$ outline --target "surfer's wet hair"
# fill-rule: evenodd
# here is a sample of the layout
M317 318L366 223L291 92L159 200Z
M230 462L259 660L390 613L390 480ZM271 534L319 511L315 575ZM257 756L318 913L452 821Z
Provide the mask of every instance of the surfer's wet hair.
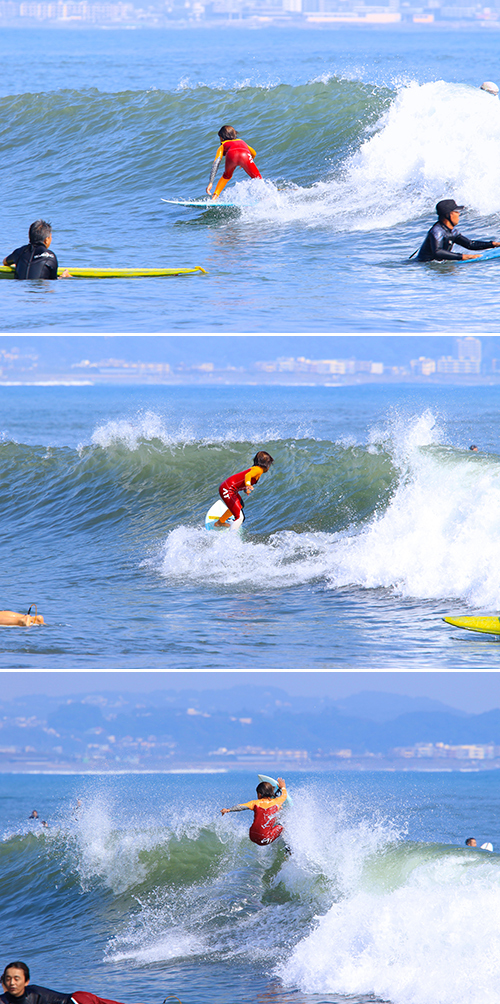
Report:
M256 789L259 798L272 798L276 796L276 791L273 785L268 782L263 781L259 783Z
M9 969L17 969L23 971L27 982L30 978L30 972L28 966L23 962L19 961L15 961L6 965L3 973L1 977L1 981L4 986L5 984L6 977Z
M255 456L253 460L253 465L262 467L265 471L269 470L270 466L274 461L270 454L265 451L259 451Z
M43 220L37 220L32 223L29 229L29 241L31 245L44 244L48 237L50 237L52 233L52 228L50 224Z
M223 141L232 140L237 138L237 132L234 128L230 126L224 125L218 132L219 138Z

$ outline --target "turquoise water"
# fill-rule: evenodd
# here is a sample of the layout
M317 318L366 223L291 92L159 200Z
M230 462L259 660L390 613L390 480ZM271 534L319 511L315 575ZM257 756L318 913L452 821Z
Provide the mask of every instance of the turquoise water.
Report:
M24 611L34 602L47 621L44 628L2 631L1 668L88 669L223 669L228 666L261 669L495 669L500 649L494 639L451 629L441 622L444 614L499 611L500 513L497 388L348 387L2 387L0 398L0 487L3 517L0 534L5 608ZM257 449L267 448L276 460L247 502L243 534L207 533L203 522L224 478L249 466ZM472 441L480 447L476 455L467 450Z
M255 775L244 772L219 775L83 776L0 776L3 961L20 958L30 965L33 983L67 992L85 989L119 1000L158 1003L173 994L185 1004L261 1001L276 1004L374 1004L380 1000L394 1004L493 1004L498 991L500 870L498 854L464 849L467 836L499 846L498 780L495 772L422 774L387 773L285 774L295 801L285 820L290 859L276 845L260 849L247 840L250 813L221 817L219 809L253 797ZM34 807L49 824L48 830L26 820Z
M465 233L485 237L500 235L500 103L478 89L482 79L495 78L497 37L487 29L461 31L396 28L389 30L212 29L121 31L5 29L0 40L3 75L0 94L4 221L2 257L26 240L28 226L36 217L48 218L54 227L53 245L62 266L204 267L208 274L166 279L2 284L2 330L10 332L326 332L497 331L498 263L424 265L404 262L420 244L433 220L436 200L451 195L468 207L462 220ZM166 205L161 199L203 197L223 120L232 123L256 150L263 181L251 182L240 172L226 189L228 201L251 207L203 212Z

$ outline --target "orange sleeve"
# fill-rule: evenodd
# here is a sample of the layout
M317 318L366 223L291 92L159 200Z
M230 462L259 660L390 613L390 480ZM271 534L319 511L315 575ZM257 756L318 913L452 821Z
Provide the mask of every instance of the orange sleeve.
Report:
M250 485L253 477L257 482L263 472L263 468L259 466L254 466L245 472L245 486Z
M251 147L247 144L248 148L250 151L253 157L257 156L256 155L256 151Z

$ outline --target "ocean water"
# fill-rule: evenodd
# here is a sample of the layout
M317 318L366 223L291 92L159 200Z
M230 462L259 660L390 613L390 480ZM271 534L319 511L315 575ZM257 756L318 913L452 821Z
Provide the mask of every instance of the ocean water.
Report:
M500 840L498 780L495 772L286 774L295 803L284 819L291 856L287 858L278 844L259 849L247 839L251 813L221 816L219 809L252 797L257 778L249 773L119 776L1 775L0 790L3 962L21 958L29 964L33 983L70 993L83 989L129 1003L141 1000L154 1004L176 997L182 1004L264 1002L268 1004L427 1004L495 1004L498 997L500 860L496 851ZM465 838L474 835L479 843L492 842L494 853L464 848ZM48 829L26 819L34 807L49 824Z
M498 331L498 263L407 263L435 219L434 204L449 195L466 206L461 228L472 237L500 237L500 102L478 89L482 80L496 77L498 42L495 27L435 28L397 26L391 29L194 28L187 30L93 30L3 29L1 34L0 135L3 158L3 257L26 241L28 226L35 218L48 218L54 227L53 247L62 266L204 267L208 273L167 279L2 283L2 330L52 332L399 332ZM167 206L161 199L203 198L222 122L233 124L255 149L263 180L252 181L239 171L222 196L243 208L203 211Z
M441 619L449 613L496 613L500 606L500 459L498 449L498 392L496 387L361 387L2 387L0 399L0 475L3 608L25 611L34 602L47 621L43 628L1 630L0 668L18 669L223 669L228 666L261 669L497 669L500 650L496 639L448 628ZM207 532L203 520L225 478L249 466L257 449L268 449L276 461L247 500L243 533Z

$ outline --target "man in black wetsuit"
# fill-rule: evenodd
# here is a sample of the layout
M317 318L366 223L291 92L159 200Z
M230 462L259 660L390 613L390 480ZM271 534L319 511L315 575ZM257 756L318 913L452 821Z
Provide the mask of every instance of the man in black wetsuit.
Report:
M454 243L469 250L480 251L500 246L500 242L491 240L470 240L459 233L457 229L460 213L464 206L458 206L454 199L446 199L437 203L436 209L439 219L429 231L417 255L417 260L426 262L436 260L462 260L475 258L480 255L458 253L451 250Z
M1 981L5 991L0 997L1 1004L118 1004L118 1002L100 998L90 992L78 991L72 994L65 994L42 987L30 984L30 975L28 966L24 962L16 961L7 965L1 977Z
M52 238L52 229L50 224L42 220L37 220L29 227L29 244L23 246L16 249L3 260L3 265L15 265L15 278L20 279L58 279L58 263L54 252L49 249ZM67 269L61 274L61 278L71 277Z

